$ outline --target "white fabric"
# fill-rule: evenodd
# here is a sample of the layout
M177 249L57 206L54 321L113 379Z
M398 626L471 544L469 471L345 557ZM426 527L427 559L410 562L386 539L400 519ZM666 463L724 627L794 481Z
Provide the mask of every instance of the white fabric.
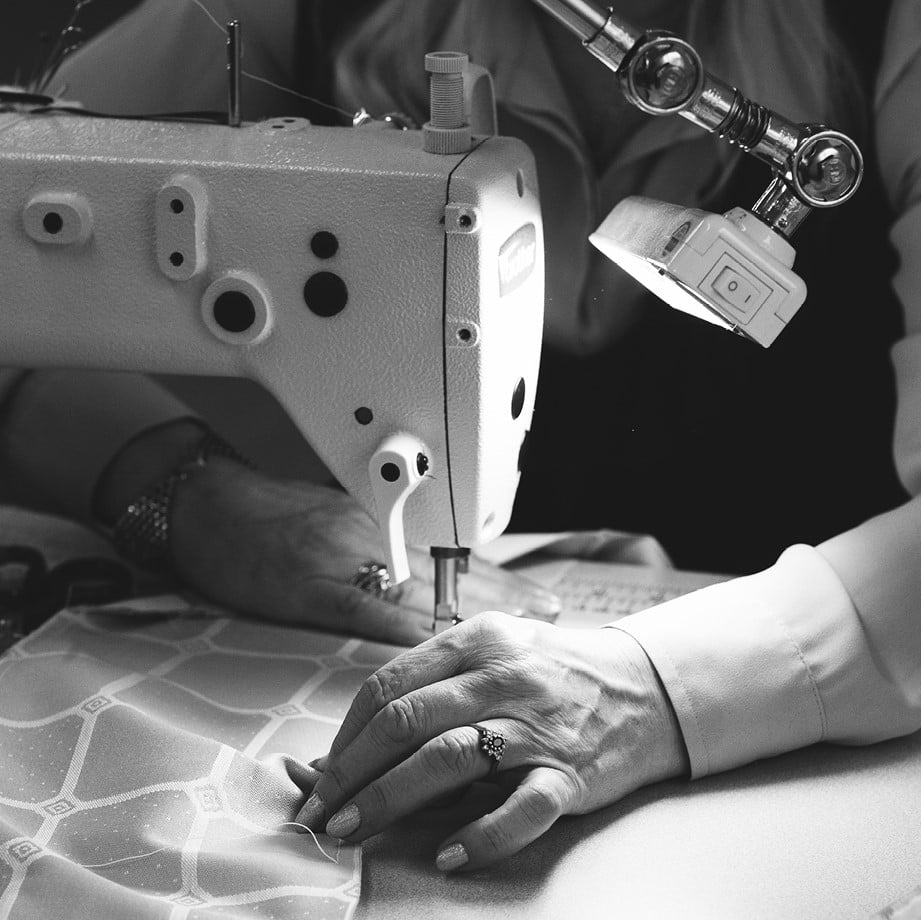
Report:
M360 892L361 847L293 831L308 772L302 762L327 751L348 699L364 677L394 654L392 647L216 616L219 611L191 606L178 598L156 597L106 607L65 610L1 657L0 745L13 759L0 770L0 916L7 918L233 918L245 920L322 917L346 920L354 916Z

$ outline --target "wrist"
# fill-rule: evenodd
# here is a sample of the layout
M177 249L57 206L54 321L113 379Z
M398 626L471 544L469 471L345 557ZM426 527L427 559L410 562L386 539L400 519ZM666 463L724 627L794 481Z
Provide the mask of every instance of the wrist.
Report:
M261 475L250 466L226 457L215 456L203 467L177 485L171 509L170 530L171 558L176 575L189 584L207 582L224 570L225 560L231 558L240 560L239 548L234 548L245 522L240 520L241 509L250 507L249 497L255 481L261 481Z
M150 428L133 438L117 452L102 472L95 486L92 502L93 518L106 528L112 528L130 504L157 483L167 478L181 463L208 430L203 423L191 417L184 417Z
M112 532L113 541L121 555L143 568L159 571L174 568L173 535L173 514L177 494L185 483L199 478L215 462L243 468L250 465L233 448L204 426L194 423L194 428L170 426L170 431L150 433L155 437L159 434L156 444L157 450L153 462L143 453L155 446L150 439L140 439L123 452L120 464L106 484L107 488L100 496L100 516L112 514L112 510L120 505L123 509L116 519ZM152 483L137 491L139 482ZM133 494L132 498L124 505L125 494ZM162 475L168 461L172 466Z
M602 631L607 634L618 650L619 662L631 679L631 684L639 694L648 722L650 745L648 764L651 775L646 779L648 783L690 775L690 760L676 713L663 683L653 663L639 642L630 634L617 628L606 627Z

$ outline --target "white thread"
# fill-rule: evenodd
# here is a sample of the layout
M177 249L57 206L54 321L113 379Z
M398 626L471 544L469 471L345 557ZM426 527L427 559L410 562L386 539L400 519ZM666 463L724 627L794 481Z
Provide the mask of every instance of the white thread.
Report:
M98 864L78 864L80 867L90 869L107 868L118 864L144 858L158 854L167 850L167 847L161 847L151 852L122 858Z
M221 32L225 34L225 28L207 8L201 0L191 0L217 27Z
M292 89L276 83L266 78L254 74L244 69L240 69L241 75L251 80L265 84L281 92L287 93L298 98L335 111L351 119L353 114L335 105L323 102L317 98L306 95ZM201 0L192 0L193 4L199 8L220 31L226 37L226 29L208 9Z
M121 858L98 864L76 864L82 868L91 869L108 868L119 864L152 856L166 851L169 847L162 847L150 852ZM333 857L322 847L315 832L306 825L294 821L279 823L278 828L289 826L300 828L308 832L317 848L324 857L335 864L339 863L338 857ZM238 836L224 836L220 839L231 841L244 840L259 837L274 836L270 834L263 834L257 833Z
M242 75L252 80L263 83L282 92L284 92L306 101L311 102L334 111L338 112L351 119L353 117L351 113L346 110L334 105L320 101L319 99L301 93L292 89L276 83L264 77L258 76L247 71L241 70Z
M338 856L334 858L327 853L319 842L318 838L314 831L305 825L297 822L285 822L278 826L292 826L300 828L307 831L311 836L315 844L320 851L327 859L335 864L339 863Z

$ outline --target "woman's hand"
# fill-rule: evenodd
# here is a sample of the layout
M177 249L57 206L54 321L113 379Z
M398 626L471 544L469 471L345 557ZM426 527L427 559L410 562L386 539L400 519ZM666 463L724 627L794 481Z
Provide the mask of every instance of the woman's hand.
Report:
M413 578L389 590L386 602L350 584L360 565L383 559L377 526L347 493L307 482L286 482L271 479L230 460L216 457L177 487L171 518L171 551L177 573L183 580L213 600L261 617L334 630L401 644L414 644L431 637L434 604L433 563L427 554L416 550L410 554ZM546 617L559 611L559 602L553 595L527 580L478 560L471 560L470 573L461 577L461 609L475 612L491 606Z
M490 776L493 759L481 750L478 726L501 734L507 742L495 776L511 793L500 808L458 830L440 845L435 865L444 870L478 868L513 854L545 832L561 815L586 813L617 800L643 785L686 773L687 757L674 713L648 657L632 637L616 629L570 630L489 612L466 621L394 659L369 678L356 697L333 744L322 775L297 820L354 843L377 833L393 822L440 797Z

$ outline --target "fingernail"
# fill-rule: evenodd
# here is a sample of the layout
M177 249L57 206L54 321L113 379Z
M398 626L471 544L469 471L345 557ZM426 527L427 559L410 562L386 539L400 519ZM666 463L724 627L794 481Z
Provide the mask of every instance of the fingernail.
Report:
M360 812L358 807L355 803L351 803L339 811L331 818L327 824L326 829L327 834L334 837L341 838L347 837L351 834L359 827L361 820Z
M327 765L329 754L317 758L309 762L308 766L320 772L325 772Z
M297 822L312 828L314 824L318 824L322 818L325 810L325 806L321 797L315 791L308 799L298 814L296 820Z
M469 861L469 856L463 844L459 843L453 843L441 850L436 857L436 867L441 871L445 872L454 870L463 866Z
M549 594L538 595L535 599L534 608L539 613L550 616L558 615L561 611L562 605L560 598L555 595Z

